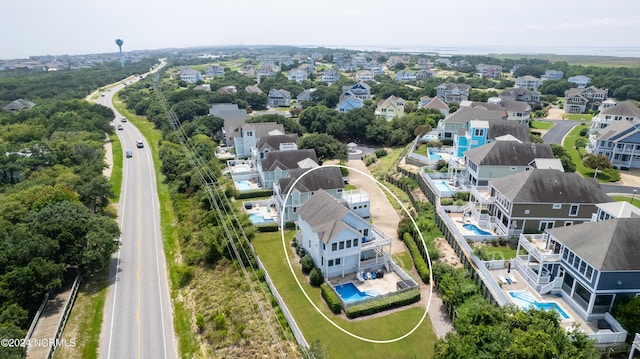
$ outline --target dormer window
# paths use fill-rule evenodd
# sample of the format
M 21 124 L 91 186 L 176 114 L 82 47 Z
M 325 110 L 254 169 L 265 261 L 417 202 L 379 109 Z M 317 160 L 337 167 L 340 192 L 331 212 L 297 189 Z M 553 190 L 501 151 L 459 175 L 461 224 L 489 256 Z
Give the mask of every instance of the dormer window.
M 474 136 L 476 137 L 480 137 L 484 136 L 484 129 L 474 129 Z

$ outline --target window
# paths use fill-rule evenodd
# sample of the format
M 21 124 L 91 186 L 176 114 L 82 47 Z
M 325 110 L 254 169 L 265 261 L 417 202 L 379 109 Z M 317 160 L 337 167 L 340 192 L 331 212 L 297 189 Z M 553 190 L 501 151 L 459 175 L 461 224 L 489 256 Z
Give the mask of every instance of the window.
M 332 259 L 328 261 L 328 266 L 333 266 L 334 264 L 334 260 Z
M 484 129 L 474 129 L 474 137 L 480 137 L 484 136 Z
M 351 248 L 352 244 L 351 240 L 347 240 L 349 241 L 346 241 L 346 248 Z
M 364 236 L 368 236 L 369 234 L 369 230 L 368 228 L 363 230 L 363 234 Z
M 569 215 L 572 216 L 576 216 L 578 215 L 579 205 L 571 205 Z
M 293 207 L 293 212 L 296 213 L 297 211 L 297 207 Z
M 554 203 L 552 208 L 555 209 L 561 209 L 562 205 L 563 204 L 558 203 Z
M 573 221 L 565 221 L 564 224 L 564 226 L 571 226 L 573 223 Z
M 335 258 L 335 263 L 336 265 L 340 265 L 341 263 L 341 258 L 337 258 L 336 260 Z
M 358 239 L 356 238 L 357 239 L 353 239 L 353 247 L 357 247 L 358 245 Z
M 544 231 L 547 229 L 553 228 L 554 226 L 554 222 L 552 221 L 541 221 L 540 224 L 539 229 L 540 231 Z
M 336 251 L 337 249 L 337 243 L 332 243 L 332 251 Z
M 339 249 L 342 250 L 344 249 L 344 242 L 342 241 L 340 242 L 339 243 Z

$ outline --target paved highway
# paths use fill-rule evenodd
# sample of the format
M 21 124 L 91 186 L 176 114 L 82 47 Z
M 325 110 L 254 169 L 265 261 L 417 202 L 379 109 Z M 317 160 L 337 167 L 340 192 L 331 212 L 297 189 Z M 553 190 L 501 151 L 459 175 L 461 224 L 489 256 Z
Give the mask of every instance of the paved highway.
M 97 102 L 113 109 L 116 116 L 113 126 L 123 125 L 123 130 L 116 131 L 121 142 L 124 154 L 128 149 L 134 153 L 132 157 L 123 159 L 123 180 L 118 210 L 119 220 L 122 232 L 122 246 L 111 261 L 108 294 L 105 306 L 100 342 L 99 358 L 178 358 L 172 321 L 172 312 L 163 246 L 160 228 L 159 203 L 157 195 L 156 179 L 150 150 L 148 144 L 137 128 L 129 122 L 121 122 L 122 116 L 111 106 L 112 96 L 124 86 L 120 84 L 104 94 Z M 144 148 L 135 147 L 138 139 L 143 140 Z

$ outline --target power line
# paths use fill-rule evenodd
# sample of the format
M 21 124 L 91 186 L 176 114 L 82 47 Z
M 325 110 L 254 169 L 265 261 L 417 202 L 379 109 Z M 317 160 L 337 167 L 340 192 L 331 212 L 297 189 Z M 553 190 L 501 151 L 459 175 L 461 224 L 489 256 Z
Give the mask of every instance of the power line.
M 155 92 L 163 107 L 170 125 L 176 135 L 193 170 L 199 179 L 210 200 L 224 232 L 227 238 L 227 248 L 230 254 L 234 255 L 236 259 L 253 296 L 264 321 L 268 328 L 273 341 L 277 344 L 277 348 L 282 358 L 286 357 L 279 337 L 273 327 L 269 313 L 263 306 L 260 296 L 255 287 L 254 281 L 260 279 L 255 269 L 251 263 L 252 254 L 247 253 L 242 241 L 250 245 L 249 241 L 234 210 L 229 209 L 231 202 L 222 188 L 221 184 L 213 172 L 203 161 L 189 139 L 176 115 L 169 105 L 161 90 L 159 83 L 159 75 L 157 71 L 154 75 L 154 86 Z M 276 318 L 275 320 L 284 336 L 289 340 L 286 328 Z M 263 286 L 259 285 L 263 298 L 269 302 L 270 293 L 266 292 Z M 227 224 L 227 219 L 231 220 L 231 226 Z M 244 257 L 248 265 L 245 265 Z M 238 270 L 238 265 L 234 264 Z M 250 275 L 249 270 L 254 277 Z

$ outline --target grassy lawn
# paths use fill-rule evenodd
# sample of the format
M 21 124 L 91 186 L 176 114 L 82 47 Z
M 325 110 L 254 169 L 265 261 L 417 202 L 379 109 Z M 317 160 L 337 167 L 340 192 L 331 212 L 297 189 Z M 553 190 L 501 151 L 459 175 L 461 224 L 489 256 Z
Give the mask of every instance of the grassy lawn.
M 383 179 L 385 174 L 395 173 L 395 166 L 399 159 L 404 155 L 405 155 L 408 149 L 407 147 L 398 147 L 400 148 L 387 149 L 388 154 L 386 156 L 379 158 L 375 164 L 371 165 L 369 169 L 372 175 L 379 180 Z
M 414 151 L 414 153 L 424 156 L 429 156 L 427 155 L 427 151 L 428 147 L 426 145 L 422 144 L 420 144 Z
M 582 121 L 590 122 L 593 116 L 592 114 L 564 114 L 563 117 L 565 119 L 571 120 Z
M 67 346 L 58 346 L 53 357 L 57 359 L 68 358 L 74 359 L 77 358 L 97 358 L 97 352 L 98 348 L 104 309 L 108 285 L 108 273 L 109 269 L 108 267 L 103 270 L 92 277 L 86 278 L 81 285 L 75 302 L 61 337 L 69 342 L 74 339 L 76 343 L 75 347 Z
M 109 180 L 112 186 L 116 198 L 119 198 L 121 189 L 122 181 L 123 150 L 117 134 L 112 134 L 110 137 L 112 148 L 113 166 L 110 179 Z
M 280 233 L 258 233 L 252 243 L 256 251 L 266 268 L 278 291 L 283 298 L 309 344 L 319 339 L 321 345 L 327 349 L 327 358 L 364 358 L 425 358 L 431 356 L 436 338 L 430 322 L 427 318 L 416 331 L 402 341 L 386 344 L 375 344 L 355 339 L 335 328 L 320 316 L 301 293 L 292 276 L 284 256 Z M 320 295 L 320 289 L 309 286 L 307 278 L 303 276 L 299 270 L 294 271 L 301 282 L 305 291 L 323 313 L 341 327 L 357 335 L 376 340 L 389 340 L 403 335 L 416 325 L 424 312 L 424 307 L 414 307 L 384 316 L 353 321 L 331 314 Z M 288 246 L 295 231 L 287 230 L 284 235 Z M 294 254 L 288 250 L 289 257 L 294 260 Z M 426 298 L 422 298 L 423 305 Z
M 553 123 L 552 122 L 542 121 L 532 121 L 532 128 L 537 129 L 541 129 L 546 130 L 550 129 L 553 125 Z
M 514 245 L 512 246 L 500 246 L 496 247 L 490 246 L 485 247 L 486 250 L 489 255 L 498 254 L 503 255 L 501 256 L 505 259 L 510 259 L 515 258 L 516 254 L 516 246 Z
M 576 171 L 584 177 L 588 177 L 593 178 L 594 174 L 594 170 L 583 165 L 582 160 L 579 155 L 577 150 L 574 147 L 576 139 L 581 138 L 579 134 L 583 128 L 590 128 L 588 123 L 584 125 L 578 125 L 571 131 L 567 135 L 564 140 L 563 147 L 568 151 L 571 156 L 572 161 L 576 164 Z
M 163 135 L 156 129 L 155 125 L 143 117 L 138 116 L 126 109 L 125 105 L 116 97 L 113 104 L 119 112 L 138 128 L 146 139 L 152 153 L 157 182 L 159 202 L 161 203 L 160 209 L 161 227 L 164 249 L 168 272 L 168 276 L 171 283 L 171 294 L 174 313 L 174 328 L 178 345 L 178 350 L 181 357 L 191 357 L 201 349 L 192 331 L 191 314 L 178 297 L 177 284 L 177 261 L 176 257 L 179 253 L 177 237 L 175 230 L 176 217 L 173 208 L 168 186 L 164 182 L 164 177 L 160 172 L 161 163 L 158 154 L 158 147 Z
M 628 196 L 622 195 L 618 195 L 620 196 L 610 196 L 613 200 L 619 202 L 623 201 L 627 202 L 636 206 L 640 206 L 640 196 L 633 197 L 632 195 L 626 195 Z

